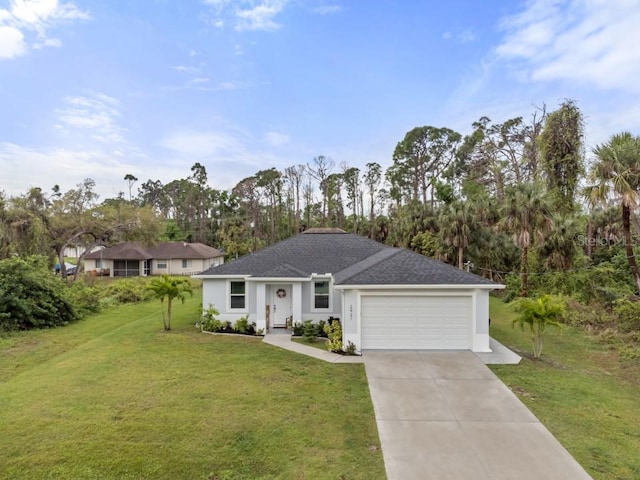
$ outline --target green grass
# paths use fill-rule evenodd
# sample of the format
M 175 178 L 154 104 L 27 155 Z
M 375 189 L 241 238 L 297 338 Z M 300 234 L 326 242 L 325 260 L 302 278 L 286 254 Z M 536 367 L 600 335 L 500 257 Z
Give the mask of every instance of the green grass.
M 199 298 L 197 293 L 187 304 L 174 306 L 173 331 L 163 332 L 159 302 L 123 306 L 63 328 L 12 335 L 0 340 L 0 478 L 36 479 L 384 479 L 384 467 L 379 446 L 377 431 L 363 365 L 332 365 L 261 343 L 260 339 L 204 335 L 192 326 Z
M 491 302 L 491 336 L 523 356 L 523 360 L 519 366 L 500 365 L 490 367 L 520 398 L 595 479 L 640 479 L 640 361 L 622 360 L 616 352 L 607 348 L 595 336 L 587 334 L 581 328 L 565 327 L 560 331 L 550 326 L 545 335 L 545 345 L 541 360 L 532 360 L 529 334 L 511 326 L 513 313 L 508 305 L 492 297 Z
M 297 337 L 292 339 L 292 341 L 300 344 L 317 348 L 326 351 L 328 351 L 327 347 L 327 343 L 328 339 L 321 337 L 316 337 L 308 340 L 304 338 Z

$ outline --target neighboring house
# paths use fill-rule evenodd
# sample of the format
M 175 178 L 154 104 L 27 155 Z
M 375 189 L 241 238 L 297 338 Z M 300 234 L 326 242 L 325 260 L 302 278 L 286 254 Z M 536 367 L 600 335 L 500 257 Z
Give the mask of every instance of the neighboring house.
M 165 242 L 149 247 L 136 242 L 124 242 L 117 245 L 87 254 L 84 260 L 85 272 L 109 272 L 109 276 L 116 277 L 125 277 L 167 274 L 174 275 L 192 275 L 203 271 L 211 267 L 224 263 L 223 253 L 216 249 L 200 243 L 172 242 Z
M 234 321 L 247 314 L 257 327 L 266 331 L 310 319 L 316 321 L 334 316 L 340 318 L 343 328 L 343 343 L 353 342 L 359 351 L 369 349 L 468 349 L 479 352 L 489 351 L 489 291 L 505 287 L 484 278 L 405 249 L 389 247 L 374 241 L 336 229 L 312 229 L 251 254 L 210 269 L 196 276 L 203 280 L 203 306 L 213 305 L 220 311 L 220 319 Z

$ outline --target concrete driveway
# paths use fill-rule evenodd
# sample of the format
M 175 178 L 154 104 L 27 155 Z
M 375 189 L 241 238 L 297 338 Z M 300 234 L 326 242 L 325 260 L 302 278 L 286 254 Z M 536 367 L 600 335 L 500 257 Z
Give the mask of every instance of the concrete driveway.
M 527 480 L 554 479 L 580 480 L 591 478 L 550 433 L 504 384 L 472 352 L 423 352 L 413 351 L 389 352 L 367 351 L 363 356 L 377 423 L 388 480 L 432 479 L 473 480 Z

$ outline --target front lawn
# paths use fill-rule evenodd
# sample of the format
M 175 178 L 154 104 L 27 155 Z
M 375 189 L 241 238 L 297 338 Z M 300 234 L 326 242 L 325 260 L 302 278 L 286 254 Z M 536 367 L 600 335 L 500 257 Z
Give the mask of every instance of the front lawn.
M 159 302 L 123 306 L 63 328 L 17 334 L 0 340 L 0 478 L 23 479 L 323 479 L 384 479 L 384 467 L 364 367 L 356 364 L 329 364 L 261 343 L 261 339 L 203 335 L 193 327 L 198 294 L 184 305 L 175 305 L 171 332 L 163 332 Z
M 562 331 L 549 327 L 545 336 L 545 345 L 541 360 L 531 360 L 529 335 L 511 327 L 512 312 L 507 304 L 491 298 L 491 336 L 525 357 L 519 366 L 501 365 L 491 366 L 492 370 L 507 384 L 595 479 L 640 479 L 640 360 L 622 360 L 616 352 L 607 348 L 595 337 L 587 334 L 580 328 L 565 327 Z
M 328 352 L 327 345 L 328 339 L 323 337 L 315 337 L 308 339 L 301 337 L 292 337 L 292 341 L 300 344 L 317 348 Z

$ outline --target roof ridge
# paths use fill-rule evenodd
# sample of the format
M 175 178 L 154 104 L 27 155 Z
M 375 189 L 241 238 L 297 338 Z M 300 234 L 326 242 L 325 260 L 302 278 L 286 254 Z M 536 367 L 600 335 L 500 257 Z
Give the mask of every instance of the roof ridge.
M 287 262 L 286 262 L 281 265 L 284 267 L 286 267 L 293 271 L 294 271 L 304 276 L 308 276 L 308 273 L 300 269 L 299 269 Z
M 340 284 L 345 282 L 357 275 L 377 265 L 383 261 L 387 260 L 399 254 L 402 250 L 394 247 L 386 247 L 372 255 L 334 274 L 334 278 L 336 279 L 336 283 Z M 341 274 L 345 275 L 343 278 Z

